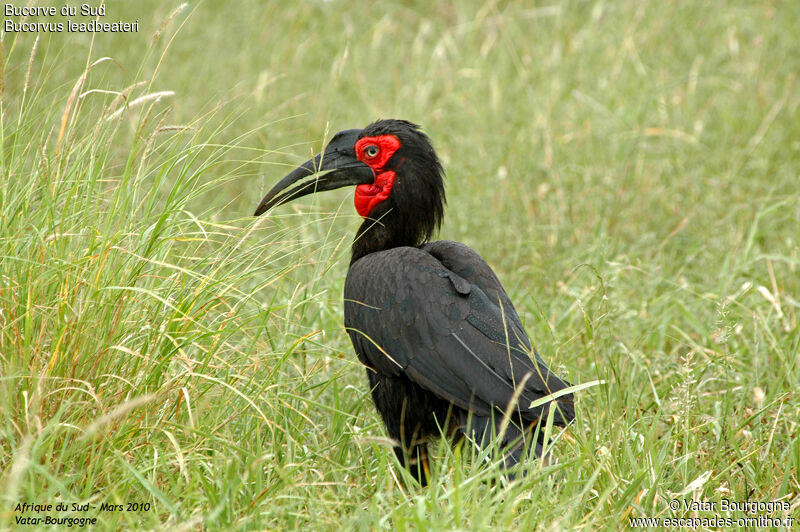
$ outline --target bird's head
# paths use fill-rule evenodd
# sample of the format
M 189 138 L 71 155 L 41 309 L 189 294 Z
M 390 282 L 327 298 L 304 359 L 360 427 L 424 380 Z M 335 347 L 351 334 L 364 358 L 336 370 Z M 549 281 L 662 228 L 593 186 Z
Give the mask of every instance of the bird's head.
M 441 222 L 445 200 L 443 170 L 429 138 L 415 124 L 402 120 L 388 119 L 374 122 L 363 129 L 344 130 L 335 134 L 322 153 L 299 166 L 275 185 L 262 200 L 255 212 L 256 217 L 276 206 L 311 193 L 335 189 L 351 185 L 356 185 L 354 201 L 356 209 L 365 220 L 358 238 L 366 238 L 368 232 L 373 231 L 383 248 L 404 245 L 417 245 L 430 238 Z

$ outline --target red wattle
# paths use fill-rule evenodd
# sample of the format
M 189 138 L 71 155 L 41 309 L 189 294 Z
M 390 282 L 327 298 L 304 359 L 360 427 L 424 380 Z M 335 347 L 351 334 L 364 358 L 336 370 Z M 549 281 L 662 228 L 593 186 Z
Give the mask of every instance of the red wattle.
M 374 207 L 388 198 L 393 187 L 396 176 L 395 171 L 386 171 L 377 175 L 373 184 L 363 184 L 356 187 L 354 198 L 354 202 L 356 209 L 360 216 L 366 218 Z

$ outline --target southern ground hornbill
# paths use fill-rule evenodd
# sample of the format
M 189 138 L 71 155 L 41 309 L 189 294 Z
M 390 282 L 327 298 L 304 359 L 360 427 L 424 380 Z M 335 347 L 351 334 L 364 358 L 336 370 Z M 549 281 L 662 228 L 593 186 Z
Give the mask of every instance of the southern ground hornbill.
M 574 419 L 572 394 L 562 392 L 568 385 L 551 372 L 532 347 L 517 312 L 492 269 L 473 249 L 454 241 L 428 241 L 441 222 L 445 200 L 443 170 L 428 137 L 415 124 L 400 120 L 381 120 L 362 128 L 337 132 L 321 154 L 292 171 L 269 191 L 254 213 L 258 216 L 275 206 L 311 193 L 355 185 L 355 207 L 364 220 L 356 235 L 344 290 L 345 326 L 358 357 L 366 367 L 373 399 L 394 442 L 397 457 L 423 485 L 428 473 L 426 441 L 442 434 L 464 437 L 483 449 L 497 442 L 505 466 L 514 465 L 533 452 L 541 454 L 543 429 L 536 430 L 538 420 L 546 420 L 552 407 L 554 425 L 565 426 Z M 531 404 L 552 394 L 557 395 L 532 408 Z

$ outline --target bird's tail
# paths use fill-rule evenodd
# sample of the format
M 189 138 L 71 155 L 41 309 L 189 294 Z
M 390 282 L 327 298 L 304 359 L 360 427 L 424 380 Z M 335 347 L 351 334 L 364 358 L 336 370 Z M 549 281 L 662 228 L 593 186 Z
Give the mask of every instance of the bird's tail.
M 489 460 L 499 460 L 503 469 L 510 469 L 523 462 L 527 462 L 541 457 L 544 450 L 544 429 L 536 424 L 522 424 L 518 420 L 508 419 L 504 420 L 502 415 L 488 417 L 465 414 L 459 421 L 462 434 L 471 443 Z M 513 480 L 515 474 L 509 471 L 508 476 Z

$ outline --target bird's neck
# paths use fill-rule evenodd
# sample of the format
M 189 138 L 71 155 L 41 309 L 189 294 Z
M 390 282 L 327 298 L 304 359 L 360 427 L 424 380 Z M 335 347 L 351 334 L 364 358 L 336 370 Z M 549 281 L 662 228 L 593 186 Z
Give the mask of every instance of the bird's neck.
M 357 233 L 352 246 L 352 253 L 351 264 L 363 257 L 372 253 L 402 246 L 417 246 L 421 244 L 412 234 L 405 234 L 401 231 L 392 230 L 397 226 L 390 213 L 379 220 L 375 220 L 368 218 L 364 220 Z

